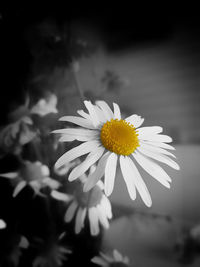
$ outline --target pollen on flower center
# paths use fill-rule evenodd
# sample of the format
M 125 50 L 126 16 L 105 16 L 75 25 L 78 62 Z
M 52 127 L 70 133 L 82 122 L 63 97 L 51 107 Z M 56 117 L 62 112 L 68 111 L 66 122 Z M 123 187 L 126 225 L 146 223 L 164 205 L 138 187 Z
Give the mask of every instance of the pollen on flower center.
M 101 131 L 100 138 L 102 143 L 105 148 L 117 154 L 127 156 L 134 152 L 134 151 L 139 145 L 138 135 L 133 125 L 125 121 L 126 120 L 110 119 L 112 120 L 108 121 L 102 126 Z

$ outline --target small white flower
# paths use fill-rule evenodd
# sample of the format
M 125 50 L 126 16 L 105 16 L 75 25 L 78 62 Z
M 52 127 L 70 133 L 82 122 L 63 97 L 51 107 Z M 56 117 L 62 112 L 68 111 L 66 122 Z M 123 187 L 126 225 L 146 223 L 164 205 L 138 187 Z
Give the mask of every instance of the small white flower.
M 100 231 L 99 227 L 100 223 L 104 228 L 109 229 L 109 222 L 108 220 L 112 218 L 111 204 L 108 198 L 102 192 L 103 188 L 103 184 L 100 180 L 92 189 L 89 193 L 85 193 L 82 191 L 82 187 L 78 187 L 74 193 L 74 195 L 70 195 L 59 192 L 54 190 L 51 194 L 55 199 L 67 202 L 71 201 L 68 207 L 64 219 L 66 223 L 70 222 L 75 215 L 75 234 L 79 234 L 84 227 L 85 221 L 87 216 L 88 216 L 90 228 L 91 235 L 98 235 Z M 85 181 L 84 177 L 81 180 L 83 184 Z
M 0 176 L 11 179 L 13 179 L 17 178 L 18 181 L 13 193 L 13 197 L 16 197 L 26 185 L 30 185 L 32 187 L 36 194 L 41 194 L 40 191 L 42 188 L 47 186 L 53 190 L 54 189 L 58 189 L 59 185 L 61 184 L 57 181 L 49 177 L 50 174 L 49 169 L 47 166 L 38 161 L 35 162 L 25 161 L 24 164 L 21 169 L 17 172 L 12 172 L 8 173 L 0 174 Z
M 50 113 L 58 113 L 58 111 L 56 107 L 57 103 L 57 99 L 56 95 L 52 94 L 50 94 L 47 98 L 43 98 L 38 101 L 31 109 L 31 114 L 36 114 L 42 117 Z
M 114 263 L 115 264 L 118 263 L 118 265 L 115 265 L 117 266 L 128 266 L 129 262 L 129 260 L 127 256 L 123 257 L 120 253 L 120 252 L 115 249 L 114 251 L 113 249 L 113 256 L 108 255 L 101 252 L 100 251 L 100 256 L 96 256 L 91 259 L 92 262 L 103 267 L 108 267 L 115 266 Z M 120 264 L 121 262 L 121 265 L 119 265 Z
M 89 101 L 83 101 L 88 111 L 87 113 L 82 110 L 77 111 L 81 117 L 73 116 L 65 116 L 59 119 L 62 121 L 67 121 L 81 126 L 81 128 L 68 128 L 56 130 L 53 132 L 61 134 L 60 141 L 65 142 L 76 140 L 83 142 L 83 143 L 68 151 L 58 159 L 55 165 L 57 168 L 81 156 L 88 154 L 85 160 L 78 166 L 73 169 L 68 177 L 69 181 L 75 180 L 88 170 L 90 166 L 98 162 L 96 171 L 89 176 L 84 186 L 84 192 L 89 191 L 104 175 L 105 193 L 108 197 L 112 193 L 114 186 L 117 164 L 119 159 L 122 174 L 124 178 L 130 198 L 135 201 L 136 195 L 136 189 L 137 189 L 143 201 L 148 207 L 152 205 L 151 197 L 146 185 L 141 176 L 135 163 L 139 164 L 144 170 L 166 187 L 169 188 L 171 179 L 161 166 L 157 165 L 156 160 L 165 164 L 179 171 L 179 165 L 170 158 L 175 156 L 166 149 L 173 150 L 175 149 L 167 143 L 172 142 L 172 138 L 166 135 L 159 134 L 164 130 L 160 126 L 144 127 L 140 127 L 145 119 L 135 114 L 122 120 L 120 109 L 117 104 L 113 103 L 114 113 L 110 108 L 105 101 L 97 101 L 95 106 Z

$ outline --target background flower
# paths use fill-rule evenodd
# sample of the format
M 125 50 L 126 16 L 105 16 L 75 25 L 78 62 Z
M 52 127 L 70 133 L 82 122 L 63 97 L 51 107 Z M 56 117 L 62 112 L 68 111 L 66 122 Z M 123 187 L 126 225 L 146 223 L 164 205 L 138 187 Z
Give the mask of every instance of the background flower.
M 109 228 L 109 222 L 108 220 L 112 218 L 111 204 L 108 198 L 102 192 L 103 188 L 103 184 L 100 180 L 93 188 L 89 193 L 84 193 L 82 190 L 83 182 L 80 182 L 74 191 L 74 195 L 65 194 L 54 190 L 51 194 L 53 198 L 64 201 L 64 202 L 69 203 L 69 205 L 66 211 L 64 218 L 65 222 L 70 222 L 75 216 L 75 234 L 79 234 L 85 225 L 86 218 L 88 217 L 89 221 L 90 231 L 91 235 L 98 235 L 100 232 L 99 224 L 100 225 L 107 229 Z M 85 178 L 84 181 L 85 183 Z
M 31 186 L 35 193 L 41 195 L 41 194 L 40 190 L 44 187 L 48 187 L 52 189 L 56 189 L 61 185 L 58 181 L 53 179 L 49 177 L 50 173 L 49 168 L 45 165 L 38 161 L 36 162 L 25 161 L 22 166 L 20 170 L 17 172 L 12 172 L 8 173 L 0 174 L 0 176 L 11 179 L 16 179 L 16 185 L 13 193 L 13 197 L 16 197 L 26 185 L 27 185 Z

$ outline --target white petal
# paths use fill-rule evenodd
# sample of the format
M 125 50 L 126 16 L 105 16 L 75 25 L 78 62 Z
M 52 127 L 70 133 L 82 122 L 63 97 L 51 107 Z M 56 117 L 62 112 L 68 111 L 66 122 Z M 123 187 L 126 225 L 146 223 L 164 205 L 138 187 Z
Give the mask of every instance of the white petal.
M 84 118 L 90 121 L 91 121 L 90 115 L 83 111 L 83 110 L 79 110 L 76 112 Z
M 98 235 L 100 230 L 99 229 L 99 224 L 97 211 L 95 207 L 90 207 L 92 208 L 89 208 L 88 214 L 90 226 L 90 231 L 92 236 Z
M 105 188 L 104 186 L 105 194 L 108 196 L 112 193 L 114 186 L 116 171 L 117 161 L 118 157 L 117 154 L 113 153 L 111 153 L 107 160 L 106 166 L 105 169 Z
M 101 203 L 101 207 L 102 206 L 105 212 L 108 219 L 111 219 L 112 217 L 112 209 L 110 201 L 104 194 L 102 197 Z
M 141 138 L 139 134 L 138 138 L 141 140 L 144 140 L 158 142 L 164 142 L 168 143 L 172 142 L 172 138 L 166 135 L 158 134 L 150 134 L 152 135 L 142 136 Z
M 82 227 L 84 227 L 84 223 L 86 216 L 87 209 L 85 208 L 83 208 L 81 219 L 82 225 Z
M 61 185 L 61 183 L 56 180 L 49 177 L 45 177 L 42 181 L 42 184 L 51 188 L 52 189 L 58 189 Z
M 178 164 L 170 158 L 168 156 L 159 154 L 157 153 L 155 153 L 142 147 L 138 147 L 137 150 L 141 152 L 143 154 L 149 157 L 164 163 L 173 168 L 177 170 L 181 169 L 180 168 Z
M 82 218 L 83 210 L 80 206 L 79 208 L 76 215 L 75 228 L 75 232 L 76 234 L 80 233 L 80 232 L 83 227 L 83 223 Z
M 172 146 L 171 145 L 160 142 L 146 141 L 147 140 L 141 142 L 145 142 L 145 144 L 148 144 L 154 146 L 163 148 L 171 150 L 175 150 L 176 149 Z
M 83 127 L 91 129 L 95 129 L 95 128 L 91 121 L 88 120 L 80 117 L 72 116 L 64 116 L 60 118 L 59 121 L 65 121 L 73 123 Z
M 95 162 L 97 162 L 102 155 L 105 149 L 103 147 L 99 147 L 95 152 L 91 152 L 83 162 L 72 170 L 68 178 L 69 181 L 72 181 L 76 179 L 86 172 Z
M 2 229 L 6 228 L 6 224 L 4 220 L 0 219 L 0 229 Z
M 98 148 L 99 144 L 97 141 L 88 141 L 74 148 L 73 148 L 65 153 L 59 158 L 55 164 L 55 168 L 58 168 L 67 163 L 81 156 L 89 153 L 96 150 Z
M 62 201 L 67 202 L 71 201 L 72 197 L 71 195 L 67 194 L 54 190 L 51 191 L 51 196 L 55 199 Z
M 131 168 L 127 168 L 125 161 L 125 160 L 124 156 L 120 156 L 120 165 L 122 173 L 123 176 L 127 187 L 127 189 L 129 193 L 131 199 L 134 200 L 136 199 L 136 190 L 134 181 L 133 177 L 134 173 L 133 174 L 132 170 L 128 170 Z
M 65 214 L 64 220 L 66 221 L 64 222 L 70 222 L 74 216 L 76 210 L 78 206 L 78 203 L 75 201 L 73 201 L 68 208 Z
M 100 180 L 99 180 L 96 185 L 103 191 L 104 189 L 104 183 Z M 95 169 L 96 169 L 96 168 L 95 167 Z
M 102 252 L 98 253 L 101 255 L 103 259 L 105 259 L 107 262 L 112 263 L 113 263 L 113 258 L 109 255 L 106 254 Z
M 47 165 L 42 165 L 41 163 L 41 171 L 43 176 L 49 176 L 50 175 L 50 171 Z
M 143 136 L 161 133 L 163 130 L 163 128 L 159 126 L 152 126 L 150 127 L 142 127 L 138 129 L 137 130 L 137 131 L 141 137 Z
M 106 261 L 100 257 L 96 256 L 92 258 L 91 261 L 92 262 L 103 267 L 108 267 L 109 266 L 107 262 L 108 261 Z
M 132 187 L 134 183 L 141 197 L 145 204 L 149 207 L 153 204 L 152 203 L 151 197 L 145 183 L 144 182 L 140 174 L 132 160 L 128 157 L 126 157 L 120 156 L 120 161 L 122 172 L 125 176 L 123 177 L 126 178 L 127 187 Z
M 95 140 L 99 138 L 96 136 L 81 136 L 75 135 L 77 136 L 73 135 L 75 136 L 69 135 L 62 135 L 64 136 L 60 137 L 59 142 L 70 142 L 76 140 L 83 142 L 93 140 Z
M 104 114 L 102 110 L 97 106 L 95 105 L 94 107 L 97 115 L 99 119 L 99 120 L 101 123 L 105 123 L 107 120 L 107 119 Z
M 113 103 L 114 111 L 114 119 L 116 119 L 120 120 L 121 118 L 121 114 L 120 109 L 118 105 L 119 104 Z
M 92 123 L 95 128 L 98 127 L 98 126 L 100 122 L 96 113 L 96 111 L 93 104 L 89 101 L 84 101 L 84 103 L 90 115 Z
M 16 172 L 11 172 L 9 173 L 4 173 L 0 174 L 0 177 L 5 177 L 6 178 L 13 179 L 17 177 L 18 177 L 18 173 Z
M 142 117 L 135 114 L 133 115 L 132 115 L 126 118 L 125 120 L 128 122 L 129 122 L 136 128 L 140 127 L 144 121 L 144 118 L 140 118 Z
M 13 193 L 13 197 L 16 197 L 19 192 L 27 185 L 26 181 L 20 181 L 15 188 Z
M 115 260 L 115 261 L 119 262 L 123 262 L 123 258 L 121 254 L 115 249 L 113 252 L 113 256 Z
M 112 119 L 113 117 L 114 119 L 114 115 L 112 111 L 108 105 L 105 101 L 96 101 L 96 104 L 100 107 L 104 114 L 104 115 L 108 121 Z
M 151 151 L 155 153 L 158 153 L 168 155 L 173 157 L 175 158 L 177 157 L 168 151 L 162 148 L 152 145 L 149 144 L 144 141 L 140 141 L 141 147 L 146 149 L 147 150 Z
M 109 223 L 104 210 L 102 209 L 101 205 L 97 205 L 96 208 L 97 208 L 99 220 L 101 224 L 102 224 L 104 228 L 108 229 L 109 227 Z
M 170 188 L 170 186 L 169 182 L 171 182 L 171 179 L 165 171 L 156 163 L 152 160 L 136 152 L 132 154 L 135 159 L 145 171 L 151 175 L 154 178 L 166 187 L 169 188 Z
M 70 135 L 75 136 L 73 135 L 82 136 L 95 136 L 99 134 L 99 131 L 97 130 L 92 130 L 80 128 L 63 128 L 65 129 L 60 129 L 52 131 L 51 133 L 55 133 L 62 134 Z
M 88 176 L 88 178 L 85 184 L 84 183 L 83 191 L 86 192 L 90 190 L 91 188 L 95 186 L 95 185 L 101 178 L 104 174 L 105 172 L 105 168 L 108 157 L 110 154 L 109 150 L 108 152 L 105 153 L 99 161 L 96 169 L 92 174 Z

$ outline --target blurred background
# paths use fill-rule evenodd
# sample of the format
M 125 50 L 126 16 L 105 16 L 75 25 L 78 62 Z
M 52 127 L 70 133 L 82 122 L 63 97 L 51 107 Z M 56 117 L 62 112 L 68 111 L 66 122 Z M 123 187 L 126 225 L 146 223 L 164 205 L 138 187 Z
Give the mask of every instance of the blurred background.
M 199 15 L 194 9 L 187 8 L 183 11 L 169 7 L 164 7 L 158 13 L 155 8 L 145 10 L 141 8 L 116 4 L 110 7 L 97 4 L 91 9 L 83 5 L 77 7 L 69 5 L 65 7 L 58 5 L 42 7 L 30 4 L 25 6 L 4 7 L 0 13 L 1 47 L 1 63 L 2 71 L 0 97 L 0 110 L 1 126 L 6 122 L 8 112 L 18 103 L 22 103 L 27 91 L 37 98 L 47 90 L 55 93 L 58 97 L 60 114 L 74 114 L 80 107 L 83 98 L 94 100 L 99 99 L 105 100 L 109 103 L 115 102 L 119 104 L 124 116 L 135 113 L 145 118 L 144 126 L 161 125 L 164 129 L 164 133 L 172 136 L 175 148 L 175 155 L 181 168 L 179 172 L 166 168 L 172 179 L 172 185 L 170 190 L 164 188 L 141 170 L 142 175 L 151 193 L 153 204 L 151 208 L 146 208 L 139 197 L 134 202 L 129 199 L 120 171 L 118 172 L 114 191 L 110 198 L 114 206 L 114 212 L 116 219 L 112 221 L 110 229 L 105 231 L 103 238 L 103 248 L 115 247 L 130 258 L 134 266 L 181 266 L 185 264 L 189 266 L 200 266 L 199 246 L 192 244 L 185 238 L 190 228 L 200 223 L 199 193 L 200 187 L 200 73 L 200 20 Z M 76 74 L 75 78 L 69 71 L 69 67 L 73 62 Z

